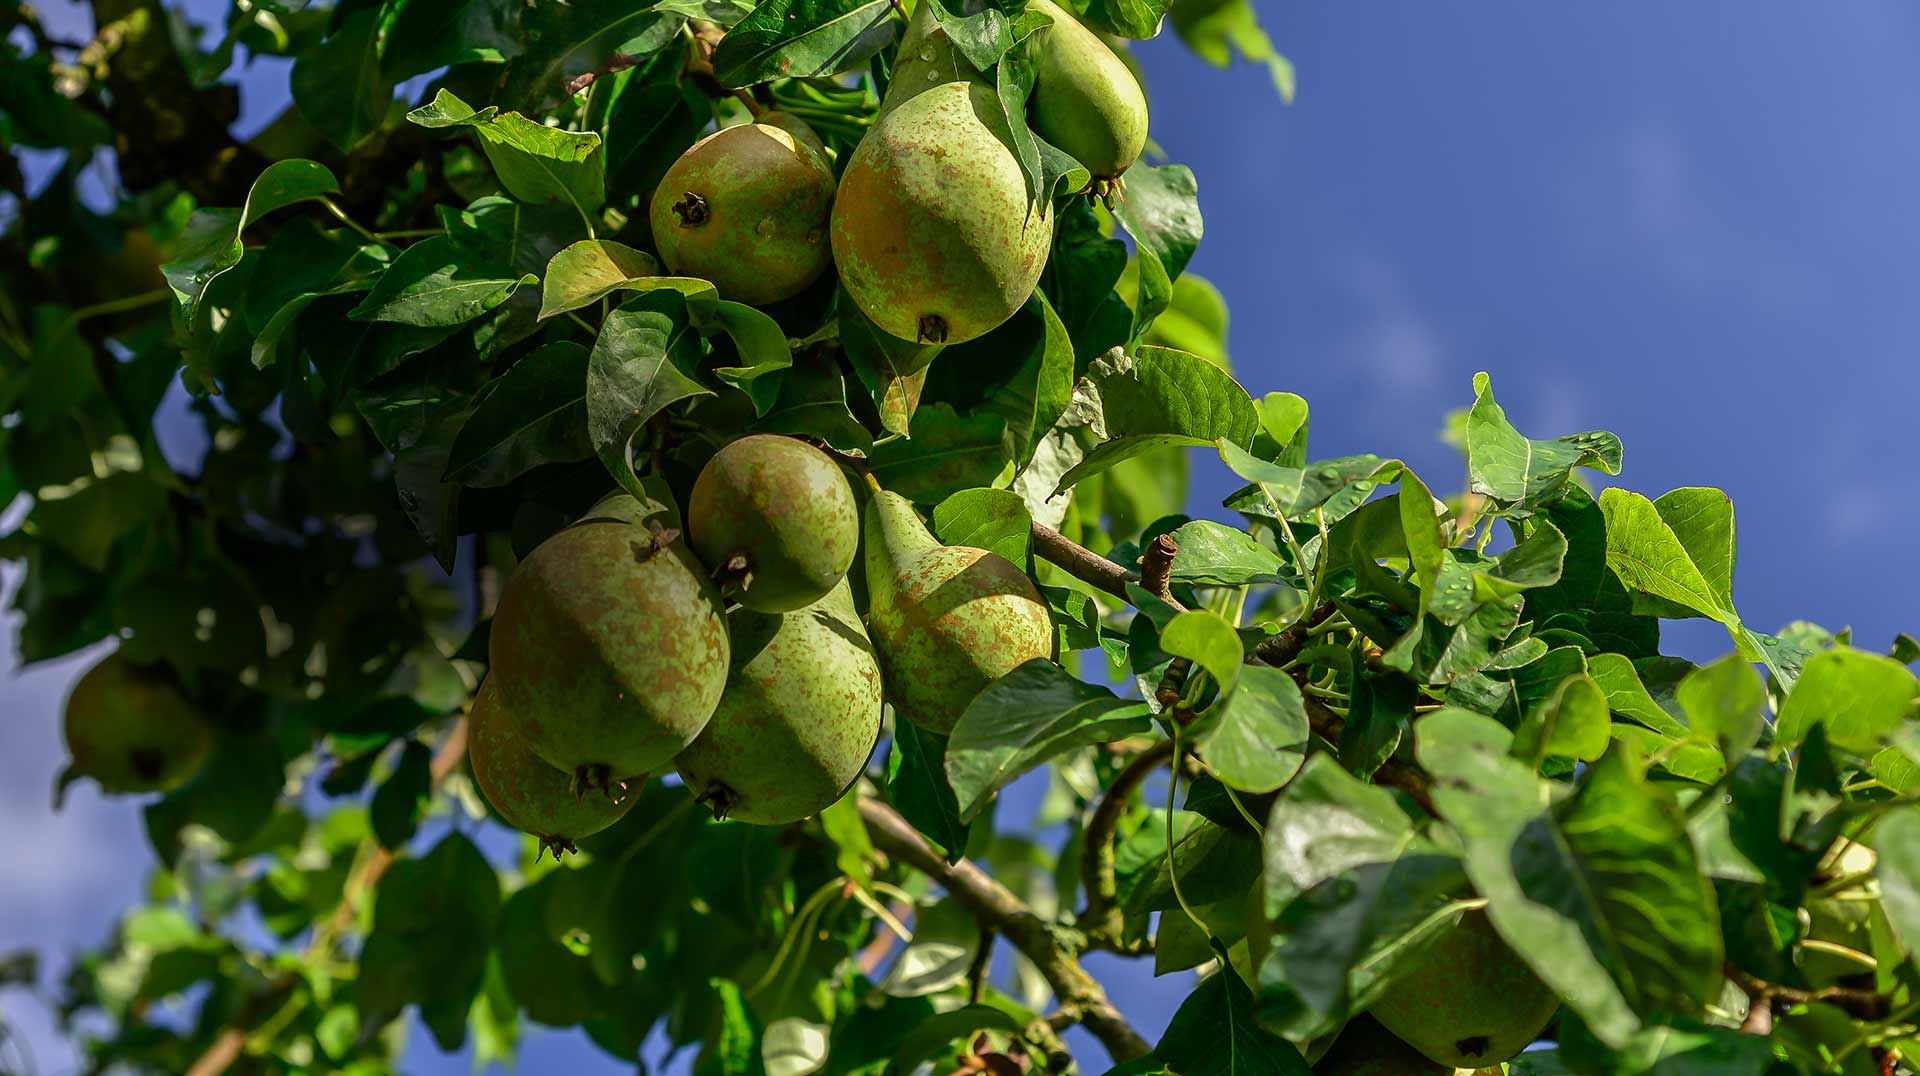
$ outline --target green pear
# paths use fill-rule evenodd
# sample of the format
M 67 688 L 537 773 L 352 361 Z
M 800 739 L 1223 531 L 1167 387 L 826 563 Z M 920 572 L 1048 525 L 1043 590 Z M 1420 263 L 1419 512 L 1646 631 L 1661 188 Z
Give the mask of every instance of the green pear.
M 481 684 L 469 713 L 467 754 L 476 785 L 501 818 L 513 827 L 538 837 L 544 850 L 551 851 L 557 859 L 564 852 L 575 851 L 575 841 L 598 832 L 622 818 L 635 800 L 631 795 L 581 796 L 572 776 L 544 762 L 527 746 L 501 705 L 491 677 Z
M 546 539 L 520 564 L 503 589 L 489 639 L 490 675 L 502 706 L 529 747 L 546 762 L 574 776 L 579 786 L 610 789 L 616 780 L 658 770 L 697 736 L 715 709 L 725 684 L 729 647 L 722 601 L 706 570 L 674 533 L 604 515 L 592 515 Z
M 1450 1076 L 1454 1067 L 1433 1061 L 1392 1034 L 1375 1019 L 1362 1015 L 1348 1022 L 1328 1052 L 1313 1064 L 1313 1071 L 1321 1076 Z
M 1028 9 L 1051 17 L 1052 25 L 1038 32 L 1033 50 L 1035 80 L 1028 115 L 1033 130 L 1048 142 L 1077 159 L 1099 180 L 1114 180 L 1133 164 L 1144 148 L 1148 129 L 1148 111 L 1145 96 L 1131 69 L 1108 45 L 1053 0 L 1029 0 Z
M 788 116 L 778 125 L 760 122 L 724 128 L 696 142 L 667 171 L 650 202 L 650 225 L 661 259 L 672 273 L 711 280 L 723 298 L 756 305 L 773 303 L 800 293 L 826 270 L 832 258 L 826 230 L 835 193 L 835 180 L 817 135 L 799 136 L 791 129 L 802 122 Z
M 183 695 L 169 669 L 163 666 L 144 667 L 115 652 L 94 665 L 73 686 L 64 709 L 63 733 L 71 759 L 68 774 L 93 778 L 107 794 L 128 794 L 171 790 L 197 773 L 212 748 L 213 731 L 202 713 Z
M 790 437 L 759 433 L 736 440 L 721 448 L 699 473 L 688 501 L 689 542 L 697 556 L 713 569 L 739 603 L 758 612 L 776 613 L 799 609 L 822 599 L 843 579 L 857 552 L 860 535 L 858 505 L 841 469 L 822 450 Z
M 924 92 L 941 85 L 959 82 L 987 83 L 983 73 L 966 60 L 951 41 L 946 31 L 939 23 L 931 3 L 916 3 L 901 39 L 885 94 L 877 116 L 882 117 Z
M 1468 912 L 1413 959 L 1413 964 L 1386 986 L 1368 1010 L 1382 1025 L 1435 1062 L 1451 1067 L 1476 1068 L 1508 1060 L 1536 1039 L 1558 1008 L 1558 1000 L 1499 936 L 1483 911 Z
M 882 684 L 878 663 L 855 608 L 849 583 L 843 577 L 822 600 L 796 611 L 770 614 L 737 608 L 730 615 L 733 667 L 718 709 L 702 734 L 674 762 L 687 787 L 717 816 L 762 824 L 783 824 L 813 815 L 838 800 L 861 773 L 877 742 L 882 718 Z
M 1026 572 L 1001 556 L 980 548 L 941 545 L 928 531 L 907 500 L 876 486 L 865 519 L 865 561 L 869 600 L 868 622 L 884 673 L 888 697 L 900 715 L 942 735 L 950 733 L 969 703 L 987 684 L 1032 658 L 1051 658 L 1054 635 L 1047 608 Z
M 908 341 L 955 344 L 975 338 L 1002 324 L 1027 302 L 1046 263 L 1054 232 L 1050 202 L 1030 200 L 1024 174 L 1007 141 L 1007 121 L 994 91 L 976 83 L 963 81 L 933 85 L 880 118 L 857 146 L 843 174 L 832 217 L 831 241 L 842 284 L 863 313 L 882 331 Z

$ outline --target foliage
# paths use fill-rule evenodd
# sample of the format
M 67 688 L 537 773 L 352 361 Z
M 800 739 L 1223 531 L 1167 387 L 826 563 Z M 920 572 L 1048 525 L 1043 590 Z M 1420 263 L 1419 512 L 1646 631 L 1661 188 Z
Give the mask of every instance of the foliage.
M 12 599 L 28 664 L 113 639 L 129 659 L 165 667 L 217 727 L 217 745 L 195 779 L 144 807 L 155 858 L 148 897 L 64 978 L 59 1012 L 101 1069 L 390 1072 L 413 1014 L 440 1046 L 511 1058 L 525 1022 L 578 1027 L 629 1063 L 651 1031 L 699 1051 L 698 1072 L 801 1076 L 1068 1066 L 1059 1031 L 1081 1024 L 1127 1072 L 1293 1073 L 1417 958 L 1447 917 L 1478 908 L 1563 1003 L 1546 1048 L 1511 1064 L 1513 1073 L 1865 1073 L 1903 1071 L 1920 1002 L 1920 754 L 1911 638 L 1880 654 L 1809 623 L 1761 633 L 1735 608 L 1733 505 L 1716 489 L 1590 492 L 1588 475 L 1621 473 L 1622 444 L 1603 431 L 1536 440 L 1509 423 L 1483 374 L 1462 422 L 1466 491 L 1444 502 L 1398 459 L 1310 455 L 1308 404 L 1284 391 L 1253 398 L 1228 372 L 1220 295 L 1185 268 L 1202 233 L 1196 177 L 1180 165 L 1136 166 L 1113 213 L 1073 195 L 1087 173 L 1016 121 L 1008 137 L 1060 219 L 1041 289 L 999 330 L 943 350 L 886 338 L 826 279 L 764 310 L 722 299 L 707 281 L 659 275 L 644 209 L 665 168 L 706 129 L 772 105 L 811 122 L 842 167 L 891 72 L 898 15 L 874 0 L 237 3 L 210 47 L 152 0 L 96 0 L 97 42 L 58 41 L 24 5 L 7 6 L 0 126 L 11 146 L 0 311 L 0 499 L 30 506 L 0 548 L 25 574 Z M 679 784 L 656 781 L 563 866 L 492 824 L 460 760 L 464 711 L 485 664 L 492 602 L 518 559 L 617 485 L 670 514 L 715 449 L 751 431 L 804 435 L 920 506 L 943 542 L 990 548 L 1032 573 L 1052 611 L 1062 661 L 1032 660 L 986 687 L 947 737 L 897 722 L 854 790 L 816 818 L 781 828 L 705 820 Z M 1158 1044 L 1142 1040 L 1079 961 L 1099 951 L 1137 958 L 1123 974 L 1207 971 Z M 1260 61 L 1293 86 L 1246 1 L 1179 0 L 1170 20 L 1203 58 Z M 267 56 L 291 58 L 292 107 L 251 140 L 236 141 L 224 71 Z M 939 13 L 1020 94 L 1020 0 Z M 1212 451 L 1245 482 L 1215 521 L 1181 515 L 1187 451 Z M 1664 619 L 1723 623 L 1734 655 L 1701 667 L 1660 652 Z M 1168 13 L 1158 0 L 1093 0 L 1082 14 L 1101 31 L 1146 38 Z M 1028 774 L 1045 792 L 1034 820 L 997 818 L 1001 791 Z M 122 181 L 105 209 L 82 198 L 88 161 L 110 150 Z M 1856 935 L 1819 937 L 1816 913 L 1838 899 L 1867 907 Z M 37 978 L 31 954 L 0 961 L 0 985 Z M 1011 977 L 985 981 L 996 938 L 1014 950 Z M 27 150 L 63 161 L 30 193 Z

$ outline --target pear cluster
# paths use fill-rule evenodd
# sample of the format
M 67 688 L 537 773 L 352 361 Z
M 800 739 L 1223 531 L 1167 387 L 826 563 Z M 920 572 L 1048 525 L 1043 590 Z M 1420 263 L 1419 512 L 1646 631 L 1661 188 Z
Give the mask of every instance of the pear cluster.
M 798 296 L 834 265 L 846 294 L 872 324 L 893 337 L 917 343 L 957 345 L 1004 324 L 1030 297 L 1048 260 L 1055 226 L 1050 194 L 1023 167 L 995 75 L 970 65 L 939 23 L 932 3 L 914 7 L 876 121 L 847 159 L 837 183 L 822 141 L 801 119 L 776 111 L 760 113 L 752 123 L 724 128 L 691 146 L 670 168 L 651 199 L 649 219 L 656 246 L 669 272 L 710 280 L 723 298 L 759 306 Z M 1123 174 L 1145 148 L 1148 118 L 1144 93 L 1127 64 L 1098 36 L 1052 0 L 1030 0 L 1028 9 L 1052 20 L 1032 37 L 1033 90 L 1024 108 L 1034 134 L 1079 161 L 1091 175 L 1088 192 L 1112 201 Z
M 873 486 L 865 507 L 865 617 L 858 608 L 850 570 L 862 547 L 862 508 L 839 465 L 816 447 L 782 435 L 751 435 L 725 445 L 703 468 L 691 488 L 683 533 L 631 496 L 616 493 L 523 559 L 504 586 L 490 636 L 490 669 L 471 710 L 469 752 L 476 783 L 501 817 L 558 854 L 622 817 L 638 785 L 672 767 L 690 794 L 722 818 L 781 825 L 815 814 L 843 797 L 864 770 L 880 736 L 885 700 L 903 717 L 945 733 L 985 683 L 1033 657 L 1052 657 L 1053 633 L 1046 606 L 1023 570 L 990 551 L 938 544 L 906 500 Z

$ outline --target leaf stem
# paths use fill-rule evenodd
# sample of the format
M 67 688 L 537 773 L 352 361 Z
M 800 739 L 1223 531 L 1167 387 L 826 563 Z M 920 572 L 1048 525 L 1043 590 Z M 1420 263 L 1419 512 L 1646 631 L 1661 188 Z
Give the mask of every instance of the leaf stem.
M 323 197 L 319 199 L 322 206 L 326 209 L 344 225 L 372 242 L 378 243 L 382 242 L 379 236 L 356 221 L 331 199 Z

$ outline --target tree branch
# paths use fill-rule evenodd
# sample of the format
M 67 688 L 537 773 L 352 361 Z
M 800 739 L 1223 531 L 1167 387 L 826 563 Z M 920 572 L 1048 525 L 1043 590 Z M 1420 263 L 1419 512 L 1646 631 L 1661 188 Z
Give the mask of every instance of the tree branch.
M 1031 525 L 1031 534 L 1035 555 L 1054 564 L 1075 577 L 1123 601 L 1129 601 L 1127 585 L 1142 581 L 1139 575 L 1069 539 L 1052 528 L 1036 522 Z M 1182 604 L 1162 595 L 1176 611 L 1186 611 Z
M 862 796 L 857 804 L 875 845 L 884 852 L 926 874 L 983 922 L 989 924 L 1031 960 L 1052 988 L 1062 1007 L 1077 1010 L 1085 1027 L 1100 1040 L 1117 1063 L 1144 1056 L 1152 1048 L 1109 1000 L 1103 988 L 1080 965 L 1074 955 L 1081 948 L 1075 932 L 1042 919 L 1014 894 L 967 859 L 949 865 L 901 815 L 879 799 Z
M 1766 1006 L 1776 999 L 1791 1004 L 1821 1003 L 1836 1006 L 1859 1020 L 1872 1021 L 1884 1019 L 1890 1010 L 1890 1001 L 1887 996 L 1868 989 L 1840 986 L 1833 986 L 1818 990 L 1805 990 L 1766 982 L 1728 963 L 1724 969 L 1726 976 L 1748 995 L 1752 1007 Z
M 1117 776 L 1102 798 L 1088 824 L 1083 837 L 1084 849 L 1082 863 L 1083 884 L 1087 895 L 1087 905 L 1075 920 L 1093 942 L 1104 946 L 1120 947 L 1123 927 L 1120 911 L 1114 904 L 1117 895 L 1115 844 L 1117 827 L 1135 792 L 1151 773 L 1173 756 L 1173 741 L 1160 740 L 1136 756 Z

